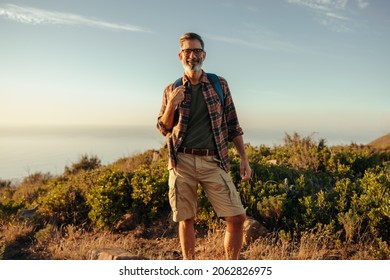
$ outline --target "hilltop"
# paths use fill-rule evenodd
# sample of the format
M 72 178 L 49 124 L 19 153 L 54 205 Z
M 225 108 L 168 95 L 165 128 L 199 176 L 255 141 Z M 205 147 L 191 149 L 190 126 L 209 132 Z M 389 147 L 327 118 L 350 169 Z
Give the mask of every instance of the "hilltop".
M 253 170 L 253 181 L 240 184 L 240 160 L 234 148 L 228 149 L 231 163 L 231 177 L 247 210 L 247 215 L 267 230 L 265 236 L 256 237 L 243 248 L 241 258 L 251 260 L 278 259 L 304 260 L 313 259 L 377 259 L 390 259 L 389 202 L 390 149 L 380 150 L 369 145 L 326 146 L 324 139 L 316 140 L 311 137 L 301 137 L 296 132 L 293 136 L 286 134 L 284 145 L 271 147 L 246 145 L 247 156 Z M 23 259 L 79 260 L 92 258 L 92 251 L 104 248 L 118 248 L 138 257 L 155 260 L 181 259 L 181 249 L 177 234 L 177 224 L 172 222 L 169 203 L 168 172 L 166 164 L 168 152 L 165 146 L 158 150 L 148 150 L 143 153 L 123 158 L 109 165 L 102 165 L 97 157 L 84 155 L 78 162 L 66 167 L 63 174 L 58 176 L 40 172 L 27 176 L 16 188 L 9 182 L 0 179 L 0 260 Z M 198 259 L 223 259 L 224 222 L 217 218 L 204 192 L 199 188 L 198 210 L 195 223 L 197 239 L 196 253 Z M 386 143 L 382 138 L 374 141 Z
M 367 144 L 367 145 L 379 150 L 390 150 L 390 133 L 387 134 L 374 140 Z

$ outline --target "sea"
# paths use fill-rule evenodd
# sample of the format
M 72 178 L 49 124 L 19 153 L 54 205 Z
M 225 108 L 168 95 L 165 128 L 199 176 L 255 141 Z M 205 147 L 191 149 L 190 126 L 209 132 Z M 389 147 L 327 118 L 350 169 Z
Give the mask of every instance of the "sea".
M 80 160 L 83 155 L 94 156 L 100 159 L 101 163 L 104 165 L 114 162 L 122 158 L 132 156 L 150 149 L 160 149 L 164 144 L 164 136 L 160 135 L 155 127 L 139 126 L 23 126 L 25 127 L 18 126 L 14 127 L 0 127 L 0 179 L 4 180 L 19 181 L 25 177 L 38 172 L 49 173 L 53 175 L 59 175 L 63 173 L 66 166 L 70 166 Z
M 48 173 L 55 175 L 59 175 L 63 173 L 66 166 L 70 166 L 80 160 L 83 155 L 96 156 L 103 165 L 112 163 L 122 158 L 128 157 L 152 149 L 160 149 L 165 143 L 165 138 L 159 133 L 154 125 L 148 126 L 14 126 L 0 127 L 0 179 L 19 182 L 25 177 L 37 172 Z M 244 141 L 254 146 L 265 145 L 270 147 L 282 144 L 286 131 L 259 129 L 250 129 L 244 135 Z M 326 138 L 328 144 L 335 144 L 366 143 L 371 140 L 373 136 L 355 135 L 345 135 L 343 139 L 338 132 L 328 138 L 323 135 L 313 134 L 314 139 Z M 299 135 L 307 137 L 308 133 Z M 287 132 L 291 135 L 295 131 Z

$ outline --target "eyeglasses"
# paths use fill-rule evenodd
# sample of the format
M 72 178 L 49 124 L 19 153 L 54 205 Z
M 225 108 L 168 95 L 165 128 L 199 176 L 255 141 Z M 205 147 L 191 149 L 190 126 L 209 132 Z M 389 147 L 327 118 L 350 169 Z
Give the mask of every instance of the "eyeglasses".
M 205 50 L 198 48 L 194 48 L 196 49 L 182 49 L 181 52 L 185 54 L 187 56 L 188 56 L 192 53 L 196 54 L 194 55 L 199 55 L 203 53 L 204 51 Z

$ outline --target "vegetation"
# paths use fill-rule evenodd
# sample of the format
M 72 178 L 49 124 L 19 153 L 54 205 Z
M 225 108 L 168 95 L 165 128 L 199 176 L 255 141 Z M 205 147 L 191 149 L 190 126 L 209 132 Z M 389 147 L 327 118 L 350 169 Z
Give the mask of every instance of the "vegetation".
M 258 239 L 243 250 L 242 257 L 248 259 L 390 259 L 390 151 L 356 144 L 328 147 L 325 140 L 286 134 L 283 145 L 272 147 L 247 145 L 246 149 L 254 175 L 250 183 L 239 183 L 239 158 L 232 146 L 229 151 L 232 164 L 231 175 L 237 186 L 248 215 L 260 222 L 270 231 L 269 235 Z M 159 151 L 149 151 L 103 166 L 96 157 L 83 156 L 78 163 L 66 168 L 61 176 L 39 173 L 28 176 L 17 186 L 0 179 L 0 259 L 87 259 L 89 251 L 97 247 L 122 247 L 153 259 L 169 259 L 180 258 L 180 251 L 175 225 L 170 222 L 170 209 L 168 201 L 168 172 L 166 168 L 167 156 L 166 148 L 162 147 Z M 222 223 L 215 215 L 203 192 L 199 187 L 199 214 L 196 221 L 199 240 L 197 247 L 198 257 L 202 259 L 223 258 L 221 233 Z M 33 220 L 21 221 L 17 218 L 18 211 L 38 206 L 38 213 Z M 126 231 L 120 231 L 118 224 L 127 213 L 134 218 L 135 227 Z

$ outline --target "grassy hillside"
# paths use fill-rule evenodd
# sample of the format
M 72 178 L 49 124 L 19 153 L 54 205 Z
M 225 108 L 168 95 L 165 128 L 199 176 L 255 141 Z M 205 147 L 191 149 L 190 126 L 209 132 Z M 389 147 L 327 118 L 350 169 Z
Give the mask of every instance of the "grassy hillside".
M 370 146 L 376 149 L 381 150 L 390 150 L 390 133 L 388 134 L 383 136 L 367 144 Z
M 228 150 L 232 165 L 231 176 L 237 187 L 248 215 L 268 229 L 269 234 L 258 239 L 242 251 L 243 259 L 390 259 L 390 151 L 379 150 L 370 146 L 353 144 L 345 146 L 328 147 L 325 140 L 286 134 L 284 144 L 274 147 L 245 145 L 253 173 L 252 182 L 240 184 L 239 173 L 239 159 L 233 147 Z M 163 147 L 159 150 L 152 150 L 130 157 L 124 158 L 103 167 L 98 158 L 83 156 L 78 162 L 66 167 L 62 176 L 56 176 L 39 172 L 26 177 L 17 188 L 5 180 L 0 182 L 0 259 L 88 259 L 90 251 L 97 247 L 120 247 L 151 259 L 180 259 L 180 249 L 177 237 L 177 225 L 171 222 L 168 194 L 167 150 Z M 198 215 L 196 219 L 197 236 L 199 241 L 196 250 L 200 259 L 223 259 L 222 241 L 223 224 L 216 216 L 201 188 L 199 188 Z M 37 214 L 25 221 L 21 217 L 21 209 L 31 209 L 36 207 Z

